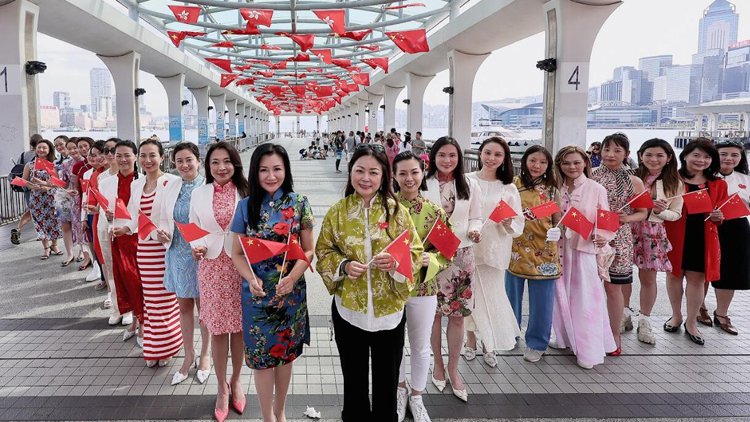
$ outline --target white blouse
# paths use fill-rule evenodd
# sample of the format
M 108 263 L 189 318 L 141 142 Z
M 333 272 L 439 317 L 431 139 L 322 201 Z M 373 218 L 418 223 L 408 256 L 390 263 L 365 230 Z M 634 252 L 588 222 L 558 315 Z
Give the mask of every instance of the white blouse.
M 736 171 L 726 176 L 722 176 L 728 187 L 728 195 L 730 196 L 737 193 L 746 206 L 750 203 L 750 176 Z

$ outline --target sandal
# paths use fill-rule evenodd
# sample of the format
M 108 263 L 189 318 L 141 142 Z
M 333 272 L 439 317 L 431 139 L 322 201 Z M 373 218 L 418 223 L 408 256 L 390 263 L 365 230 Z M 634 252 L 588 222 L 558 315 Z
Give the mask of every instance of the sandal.
M 697 321 L 709 327 L 713 325 L 712 320 L 706 308 L 701 307 L 699 312 L 699 316 L 696 317 Z
M 42 260 L 46 260 L 50 257 L 50 253 L 47 251 L 50 251 L 50 249 L 51 248 L 47 247 L 45 248 L 44 249 L 45 253 L 42 255 L 40 259 Z
M 61 265 L 62 267 L 66 267 L 70 265 L 74 260 L 76 258 L 71 258 L 67 260 L 62 262 Z
M 93 261 L 91 260 L 89 260 L 89 262 L 85 264 L 80 265 L 78 269 L 79 271 L 83 271 L 87 269 L 87 268 L 92 266 L 93 265 Z
M 63 255 L 63 251 L 59 250 L 59 249 L 56 244 L 50 247 L 50 249 L 52 254 L 58 256 Z
M 12 229 L 11 232 L 11 243 L 15 245 L 19 245 L 20 243 L 20 233 L 18 229 Z
M 670 321 L 672 321 L 672 318 L 671 318 L 665 322 L 663 326 L 664 331 L 672 333 L 676 332 L 679 330 L 681 323 L 680 323 L 676 325 L 671 324 Z
M 724 316 L 717 314 L 714 310 L 714 317 L 713 322 L 718 326 L 724 331 L 732 335 L 738 335 L 738 332 L 732 324 L 730 319 L 728 316 Z M 724 321 L 723 323 L 719 318 L 723 319 Z

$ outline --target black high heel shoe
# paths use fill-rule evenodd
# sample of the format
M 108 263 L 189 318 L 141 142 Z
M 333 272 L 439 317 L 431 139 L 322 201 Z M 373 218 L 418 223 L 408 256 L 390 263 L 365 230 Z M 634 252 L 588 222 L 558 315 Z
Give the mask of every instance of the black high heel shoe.
M 705 342 L 703 338 L 692 334 L 689 332 L 685 323 L 684 327 L 685 329 L 685 333 L 689 338 L 690 340 L 696 344 L 703 346 Z

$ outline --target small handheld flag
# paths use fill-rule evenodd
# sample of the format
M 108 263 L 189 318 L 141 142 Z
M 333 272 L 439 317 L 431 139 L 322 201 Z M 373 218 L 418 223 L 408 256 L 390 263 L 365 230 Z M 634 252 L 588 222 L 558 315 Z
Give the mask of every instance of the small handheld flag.
M 185 240 L 188 243 L 202 238 L 211 233 L 205 230 L 204 230 L 198 226 L 194 223 L 182 224 L 175 221 L 175 225 L 176 225 L 180 233 Z
M 529 211 L 531 211 L 537 219 L 545 218 L 561 211 L 556 202 L 550 201 L 543 204 L 530 208 Z
M 705 213 L 711 212 L 714 208 L 706 189 L 695 191 L 683 195 L 684 204 L 687 208 L 688 214 Z
M 404 232 L 395 239 L 385 250 L 387 252 L 391 255 L 398 264 L 396 268 L 396 272 L 403 275 L 410 280 L 413 281 L 410 234 L 408 230 L 404 230 Z
M 502 220 L 513 217 L 517 216 L 517 214 L 505 201 L 501 200 L 496 206 L 492 213 L 490 214 L 489 219 L 499 224 Z
M 440 253 L 448 259 L 452 259 L 461 242 L 459 238 L 454 234 L 452 230 L 445 225 L 439 218 L 434 224 L 433 227 L 428 234 L 426 238 Z
M 583 214 L 583 213 L 574 207 L 571 207 L 562 218 L 561 223 L 578 234 L 585 239 L 588 239 L 594 226 L 594 224 L 587 219 Z
M 288 247 L 285 243 L 264 240 L 253 237 L 242 237 L 240 242 L 247 259 L 251 264 L 255 264 L 271 258 L 280 254 L 286 251 Z
M 290 236 L 286 258 L 290 260 L 304 260 L 309 266 L 310 270 L 314 272 L 314 270 L 307 256 L 301 246 L 298 238 L 296 234 L 291 234 Z
M 49 182 L 55 186 L 60 188 L 64 188 L 68 185 L 67 184 L 66 182 L 51 174 Z
M 150 218 L 143 213 L 143 211 L 139 210 L 138 223 L 138 236 L 141 240 L 145 240 L 156 228 L 156 227 L 150 219 Z
M 116 201 L 114 213 L 114 219 L 125 219 L 129 220 L 133 218 L 132 217 L 129 212 L 122 198 L 117 198 Z
M 11 185 L 19 186 L 20 187 L 24 187 L 28 185 L 28 181 L 20 177 L 15 177 L 11 183 Z
M 622 210 L 629 205 L 632 208 L 645 208 L 650 209 L 654 208 L 654 204 L 649 191 L 645 190 L 630 198 L 626 204 L 617 210 L 618 211 Z
M 598 229 L 600 229 L 613 232 L 617 232 L 619 229 L 619 215 L 614 212 L 601 209 L 597 211 L 597 220 L 596 225 Z

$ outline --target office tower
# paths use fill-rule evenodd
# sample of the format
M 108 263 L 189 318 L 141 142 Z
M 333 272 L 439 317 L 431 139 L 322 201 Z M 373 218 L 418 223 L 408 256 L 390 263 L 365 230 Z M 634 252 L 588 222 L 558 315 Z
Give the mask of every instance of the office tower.
M 663 75 L 663 69 L 672 66 L 673 56 L 671 55 L 660 55 L 658 56 L 653 56 L 640 58 L 639 61 L 638 69 L 644 72 L 644 74 L 649 82 L 654 82 L 655 78 Z
M 599 103 L 601 98 L 600 95 L 601 90 L 600 86 L 593 86 L 595 87 L 590 87 L 588 93 L 588 104 L 590 105 Z
M 690 85 L 692 65 L 683 65 L 681 66 L 675 66 L 665 69 L 666 85 L 666 102 L 670 103 L 677 102 L 681 102 L 688 103 L 690 100 Z
M 621 81 L 626 80 L 630 78 L 629 75 L 630 72 L 635 71 L 635 68 L 631 66 L 622 66 L 614 69 L 613 74 L 613 80 L 616 81 Z
M 750 91 L 750 40 L 741 42 L 730 45 L 727 55 L 723 80 L 723 93 L 727 94 Z
M 643 71 L 633 69 L 628 72 L 622 83 L 622 102 L 634 105 L 642 105 L 649 104 L 652 99 L 652 84 L 645 76 Z
M 694 54 L 692 58 L 690 90 L 690 103 L 695 104 L 712 101 L 720 98 L 723 81 L 724 59 L 725 55 L 722 49 L 717 48 L 715 49 L 709 49 L 702 53 Z
M 602 103 L 618 102 L 622 101 L 622 81 L 611 80 L 601 84 L 600 98 Z
M 107 68 L 93 68 L 90 72 L 91 109 L 93 113 L 100 109 L 97 104 L 97 99 L 101 97 L 112 97 L 112 90 L 111 77 Z
M 652 99 L 653 103 L 657 104 L 661 104 L 666 103 L 667 93 L 667 76 L 665 75 L 654 78 L 653 86 L 653 90 Z
M 68 108 L 70 107 L 70 94 L 67 92 L 53 92 L 53 105 L 59 109 Z
M 735 10 L 735 6 L 726 0 L 715 0 L 708 8 L 704 10 L 703 16 L 699 22 L 698 54 L 710 49 L 718 48 L 726 51 L 730 44 L 737 42 L 739 17 Z

